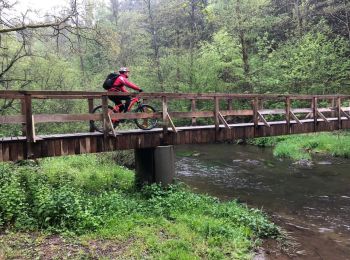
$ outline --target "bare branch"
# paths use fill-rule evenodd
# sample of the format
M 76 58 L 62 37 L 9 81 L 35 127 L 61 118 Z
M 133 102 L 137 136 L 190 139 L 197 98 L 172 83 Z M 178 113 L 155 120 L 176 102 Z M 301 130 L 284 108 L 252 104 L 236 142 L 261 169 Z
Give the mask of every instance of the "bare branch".
M 52 27 L 58 27 L 68 21 L 74 14 L 70 14 L 62 20 L 56 22 L 48 23 L 29 24 L 23 24 L 19 26 L 15 27 L 8 28 L 4 28 L 0 29 L 0 33 L 5 33 L 17 31 L 22 31 L 28 29 L 34 29 Z

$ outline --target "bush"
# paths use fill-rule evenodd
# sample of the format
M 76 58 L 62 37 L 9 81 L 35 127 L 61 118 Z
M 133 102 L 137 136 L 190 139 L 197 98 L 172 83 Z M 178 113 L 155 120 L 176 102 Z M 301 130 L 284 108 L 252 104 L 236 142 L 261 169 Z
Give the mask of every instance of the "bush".
M 0 176 L 0 224 L 5 224 L 10 225 L 15 223 L 16 219 L 18 219 L 23 213 L 27 211 L 28 207 L 26 200 L 24 188 L 20 182 L 19 178 L 15 173 L 14 175 L 10 166 L 5 164 L 0 166 L 1 167 Z
M 165 189 L 158 185 L 145 186 L 139 193 L 133 189 L 133 173 L 114 164 L 110 157 L 90 155 L 88 156 L 76 156 L 42 160 L 39 165 L 28 165 L 2 164 L 0 183 L 0 225 L 6 228 L 13 228 L 21 230 L 44 230 L 57 233 L 65 232 L 97 236 L 103 238 L 110 237 L 131 243 L 132 252 L 128 248 L 126 258 L 142 258 L 146 256 L 157 259 L 179 256 L 191 258 L 200 258 L 207 255 L 222 258 L 248 258 L 250 248 L 255 245 L 258 238 L 273 237 L 279 234 L 278 228 L 270 222 L 262 212 L 248 208 L 235 202 L 222 203 L 217 199 L 209 196 L 195 194 L 178 184 Z
M 29 165 L 1 164 L 0 187 L 0 224 L 8 226 L 13 225 L 20 229 L 31 229 L 36 227 L 42 229 L 47 229 L 55 231 L 71 230 L 78 232 L 85 230 L 93 230 L 103 224 L 101 218 L 103 210 L 98 208 L 99 204 L 103 205 L 104 201 L 98 201 L 94 195 L 104 194 L 108 191 L 112 191 L 117 187 L 126 190 L 132 186 L 132 181 L 133 175 L 124 169 L 110 162 L 105 161 L 97 156 L 72 156 L 74 157 L 51 158 L 42 160 L 39 167 L 35 165 Z M 103 200 L 107 200 L 104 196 Z M 101 198 L 101 195 L 96 197 Z

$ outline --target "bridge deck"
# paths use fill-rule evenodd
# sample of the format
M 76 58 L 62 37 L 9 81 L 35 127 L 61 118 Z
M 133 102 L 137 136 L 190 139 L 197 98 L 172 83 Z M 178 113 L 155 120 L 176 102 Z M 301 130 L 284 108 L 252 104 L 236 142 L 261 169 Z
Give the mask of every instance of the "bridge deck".
M 74 133 L 62 134 L 40 135 L 36 135 L 36 141 L 50 139 L 77 138 L 99 136 L 103 136 L 103 133 L 99 132 L 87 132 L 83 133 Z M 119 136 L 135 134 L 141 134 L 162 133 L 164 128 L 153 128 L 155 129 L 147 130 L 134 129 L 126 130 L 121 130 L 116 132 L 116 135 Z M 176 127 L 177 132 L 185 131 L 206 130 L 215 129 L 215 125 L 207 125 L 203 126 L 190 126 Z M 24 136 L 16 136 L 12 137 L 0 137 L 0 143 L 12 142 L 17 141 L 25 141 L 28 139 Z M 250 127 L 254 126 L 254 123 L 238 123 L 236 124 L 227 124 L 231 128 L 246 127 Z M 269 124 L 272 125 L 284 125 L 287 123 L 284 121 L 270 121 Z M 304 123 L 312 123 L 315 121 L 312 119 L 305 119 L 298 121 Z M 338 118 L 327 118 L 328 121 L 338 121 Z M 222 129 L 226 129 L 225 125 L 221 124 L 220 123 L 219 128 Z M 294 120 L 291 120 L 290 123 L 293 124 L 298 124 L 298 122 Z M 168 127 L 168 132 L 170 133 L 174 132 L 172 128 Z M 318 122 L 324 122 L 324 119 L 317 119 Z M 258 125 L 260 126 L 264 126 L 264 123 L 259 122 Z M 341 120 L 347 120 L 347 117 L 342 117 Z M 109 136 L 112 137 L 112 135 L 110 132 Z

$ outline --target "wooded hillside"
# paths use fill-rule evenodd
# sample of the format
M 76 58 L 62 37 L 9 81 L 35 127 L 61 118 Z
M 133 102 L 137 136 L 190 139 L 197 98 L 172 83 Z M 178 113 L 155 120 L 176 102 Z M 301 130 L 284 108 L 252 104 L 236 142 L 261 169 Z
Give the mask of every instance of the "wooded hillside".
M 35 16 L 46 18 L 39 21 L 33 18 L 33 13 L 19 14 L 12 0 L 5 0 L 0 2 L 0 58 L 1 62 L 0 81 L 0 89 L 61 90 L 103 90 L 101 86 L 106 74 L 122 66 L 128 66 L 132 69 L 131 80 L 144 88 L 148 92 L 168 91 L 173 92 L 296 93 L 319 94 L 350 93 L 350 2 L 346 0 L 173 0 L 123 0 L 95 1 L 89 0 L 71 1 L 66 10 L 56 10 L 47 15 L 40 13 Z M 12 105 L 8 100 L 0 106 L 1 111 Z

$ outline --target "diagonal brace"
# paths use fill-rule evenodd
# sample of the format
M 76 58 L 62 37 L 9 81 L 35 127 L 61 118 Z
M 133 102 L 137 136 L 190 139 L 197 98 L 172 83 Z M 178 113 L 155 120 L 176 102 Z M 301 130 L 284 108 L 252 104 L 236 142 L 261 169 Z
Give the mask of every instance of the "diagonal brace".
M 329 120 L 318 110 L 317 109 L 317 113 L 325 122 L 329 123 Z
M 230 129 L 230 127 L 227 122 L 223 116 L 219 111 L 218 113 L 218 117 L 221 122 L 225 125 L 225 128 Z
M 302 125 L 303 124 L 291 110 L 290 113 L 290 114 L 293 119 L 299 124 Z
M 169 114 L 170 113 L 166 113 L 166 116 L 173 131 L 176 133 L 178 132 Z
M 272 127 L 270 125 L 263 116 L 260 112 L 257 112 L 260 119 L 264 124 L 265 126 L 270 127 Z

